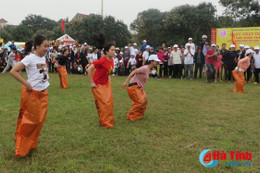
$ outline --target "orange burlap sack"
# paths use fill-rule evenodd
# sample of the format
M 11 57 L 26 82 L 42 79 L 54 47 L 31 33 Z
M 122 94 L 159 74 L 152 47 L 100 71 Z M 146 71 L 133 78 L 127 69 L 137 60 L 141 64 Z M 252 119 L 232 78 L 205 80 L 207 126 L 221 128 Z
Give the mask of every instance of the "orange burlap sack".
M 99 122 L 101 126 L 108 128 L 110 128 L 114 126 L 114 118 L 113 101 L 113 97 L 112 93 L 110 80 L 104 85 L 97 84 L 97 88 L 92 88 L 92 90 L 94 97 L 97 110 L 99 117 Z
M 134 86 L 127 87 L 128 94 L 129 96 L 132 100 L 132 107 L 130 111 L 127 115 L 127 118 L 132 121 L 138 120 L 139 119 L 143 117 L 145 113 L 148 102 L 147 97 L 143 89 L 137 85 L 132 85 Z
M 244 89 L 243 88 L 246 83 L 245 79 L 244 74 L 243 72 L 238 72 L 235 70 L 232 71 L 234 79 L 236 82 L 236 83 L 235 87 L 233 91 L 235 92 L 239 92 L 243 93 L 244 91 Z
M 21 91 L 21 99 L 20 110 L 17 122 L 16 132 L 15 136 L 16 146 L 16 156 L 25 156 L 29 153 L 31 149 L 35 149 L 37 146 L 38 138 L 41 130 L 46 118 L 47 113 L 48 101 L 48 91 L 47 89 L 42 92 L 33 90 L 34 91 L 28 92 L 26 91 L 26 87 L 22 86 Z
M 67 73 L 66 66 L 61 66 L 57 68 L 60 80 L 60 88 L 66 88 L 64 89 L 68 88 L 68 86 Z

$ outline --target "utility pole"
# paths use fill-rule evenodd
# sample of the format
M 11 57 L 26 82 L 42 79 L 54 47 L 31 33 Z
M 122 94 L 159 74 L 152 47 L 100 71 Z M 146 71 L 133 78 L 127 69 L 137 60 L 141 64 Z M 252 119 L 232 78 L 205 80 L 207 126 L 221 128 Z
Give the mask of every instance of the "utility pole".
M 103 19 L 103 0 L 101 0 L 101 15 Z

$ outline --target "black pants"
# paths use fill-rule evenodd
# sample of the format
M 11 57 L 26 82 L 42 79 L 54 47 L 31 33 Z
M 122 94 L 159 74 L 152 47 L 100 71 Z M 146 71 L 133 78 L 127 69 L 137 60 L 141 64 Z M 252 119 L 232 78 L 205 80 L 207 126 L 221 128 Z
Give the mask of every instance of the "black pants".
M 259 83 L 259 78 L 260 68 L 256 69 L 255 70 L 254 74 L 255 76 L 255 82 Z
M 171 66 L 168 66 L 169 70 L 169 76 L 172 76 L 173 72 L 173 65 L 169 65 Z
M 182 64 L 174 64 L 173 67 L 173 77 L 176 78 L 181 78 L 182 74 Z
M 252 77 L 251 66 L 249 66 L 247 70 L 247 71 L 244 72 L 246 82 L 247 81 L 248 82 L 251 78 Z
M 231 80 L 232 75 L 233 77 L 232 72 L 235 68 L 235 64 L 227 64 L 227 73 L 228 81 L 232 81 Z
M 194 77 L 195 80 L 197 77 L 197 73 L 199 69 L 199 78 L 201 79 L 202 78 L 202 74 L 203 64 L 195 64 L 195 68 Z
M 227 80 L 228 80 L 227 71 L 227 64 L 223 64 L 222 67 L 222 75 L 223 73 L 223 69 L 224 71 L 224 79 Z
M 163 64 L 160 64 L 159 77 L 162 77 L 162 71 L 164 71 L 164 77 L 167 77 L 168 75 L 168 62 L 163 62 Z

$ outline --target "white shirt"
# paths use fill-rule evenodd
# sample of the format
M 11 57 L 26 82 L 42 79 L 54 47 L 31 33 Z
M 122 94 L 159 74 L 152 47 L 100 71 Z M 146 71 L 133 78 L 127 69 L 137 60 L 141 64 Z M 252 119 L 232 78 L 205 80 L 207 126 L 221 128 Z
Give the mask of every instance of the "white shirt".
M 21 61 L 26 67 L 26 70 L 28 79 L 27 82 L 29 82 L 31 85 L 33 90 L 42 91 L 48 88 L 49 84 L 50 85 L 48 81 L 49 77 L 48 72 L 48 67 L 46 64 L 45 58 L 44 57 L 40 57 L 34 54 L 31 54 L 27 56 Z
M 254 54 L 255 64 L 255 68 L 260 69 L 260 51 L 258 54 Z
M 182 64 L 181 57 L 182 55 L 180 50 L 175 51 L 174 49 L 171 53 L 172 58 L 173 60 L 173 64 Z
M 115 57 L 114 60 L 114 67 L 117 67 L 118 62 L 119 62 L 117 57 Z
M 195 51 L 196 50 L 195 45 L 194 43 L 190 43 L 191 45 L 191 49 L 193 49 Z M 188 43 L 185 44 L 185 49 L 187 49 L 187 45 Z
M 97 54 L 93 54 L 95 53 L 91 54 L 87 54 L 89 55 L 86 57 L 90 58 L 90 63 L 92 63 L 97 60 L 98 60 L 98 58 Z
M 190 52 L 192 53 L 189 53 L 188 53 L 188 49 L 185 49 L 184 51 L 184 55 L 188 54 L 187 55 L 188 56 L 184 56 L 184 64 L 193 64 L 193 59 L 194 53 L 195 55 L 195 51 L 192 49 L 190 49 Z M 193 56 L 192 55 L 190 54 L 193 54 Z
M 136 59 L 134 58 L 130 58 L 128 62 L 129 62 L 129 66 L 130 64 L 131 66 L 136 64 Z
M 149 52 L 148 51 L 144 51 L 143 54 L 144 60 L 147 61 L 149 57 Z

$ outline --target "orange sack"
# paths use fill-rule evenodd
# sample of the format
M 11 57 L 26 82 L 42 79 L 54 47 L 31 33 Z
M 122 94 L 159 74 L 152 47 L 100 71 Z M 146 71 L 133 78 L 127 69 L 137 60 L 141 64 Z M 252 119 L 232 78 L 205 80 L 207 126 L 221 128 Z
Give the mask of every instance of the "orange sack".
M 244 91 L 244 89 L 243 88 L 246 83 L 245 79 L 244 74 L 243 72 L 238 72 L 235 70 L 233 70 L 233 76 L 236 82 L 236 83 L 235 87 L 233 91 L 235 92 L 239 92 L 243 93 Z
M 92 90 L 94 97 L 97 110 L 99 117 L 99 122 L 101 126 L 105 127 L 110 128 L 114 126 L 114 118 L 113 101 L 113 97 L 112 93 L 110 80 L 104 85 L 99 84 L 98 83 L 97 88 L 92 88 Z
M 16 146 L 16 156 L 25 156 L 29 153 L 31 149 L 35 149 L 37 146 L 38 138 L 42 127 L 45 121 L 47 113 L 48 101 L 48 91 L 47 89 L 42 92 L 34 90 L 30 92 L 26 91 L 26 87 L 22 85 L 21 92 L 21 99 L 20 110 L 17 122 L 16 132 L 15 136 Z
M 66 88 L 64 89 L 68 88 L 68 86 L 67 73 L 66 66 L 61 66 L 57 68 L 60 80 L 60 88 Z
M 142 87 L 141 87 L 137 85 L 132 85 L 134 86 L 127 87 L 128 94 L 129 96 L 132 100 L 132 107 L 130 111 L 127 115 L 127 118 L 132 121 L 138 120 L 139 119 L 143 117 L 145 113 L 148 102 L 147 97 Z

